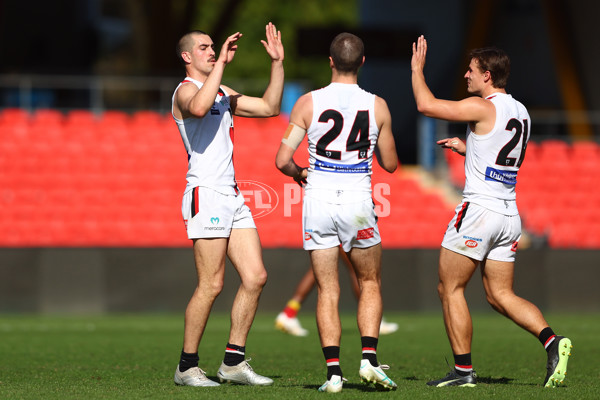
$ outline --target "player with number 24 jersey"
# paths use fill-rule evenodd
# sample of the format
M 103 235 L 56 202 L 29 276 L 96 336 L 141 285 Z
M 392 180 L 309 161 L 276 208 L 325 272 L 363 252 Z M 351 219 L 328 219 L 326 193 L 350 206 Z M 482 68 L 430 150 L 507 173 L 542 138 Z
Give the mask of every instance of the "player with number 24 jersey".
M 311 92 L 313 104 L 313 114 L 311 124 L 307 131 L 307 136 L 309 148 L 309 165 L 306 189 L 308 193 L 311 189 L 347 190 L 371 193 L 371 178 L 373 153 L 379 133 L 374 113 L 375 95 L 369 93 L 362 89 L 356 84 L 343 84 L 334 82 L 324 88 Z

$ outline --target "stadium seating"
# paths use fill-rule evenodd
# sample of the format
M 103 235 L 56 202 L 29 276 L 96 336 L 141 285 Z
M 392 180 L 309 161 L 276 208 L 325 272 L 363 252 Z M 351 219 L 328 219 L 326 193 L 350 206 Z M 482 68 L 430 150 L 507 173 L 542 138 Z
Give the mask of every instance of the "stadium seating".
M 130 114 L 114 110 L 97 115 L 87 110 L 76 110 L 63 113 L 55 110 L 38 110 L 30 114 L 22 109 L 2 109 L 0 113 L 0 130 L 4 138 L 0 143 L 0 247 L 127 247 L 136 246 L 189 247 L 180 213 L 181 197 L 184 189 L 187 157 L 171 116 L 151 111 L 141 111 Z M 600 248 L 600 186 L 594 174 L 600 165 L 600 147 L 590 142 L 565 143 L 553 141 L 529 144 L 524 165 L 519 175 L 518 200 L 526 230 L 536 235 L 545 236 L 552 247 L 569 248 Z M 253 210 L 264 247 L 301 247 L 301 189 L 291 180 L 276 170 L 273 161 L 288 120 L 284 117 L 265 119 L 235 118 L 235 162 L 236 178 L 249 206 Z M 375 162 L 373 175 L 374 197 L 383 243 L 387 248 L 438 248 L 447 224 L 453 216 L 455 204 L 449 203 L 433 188 L 424 185 L 403 166 L 394 174 L 385 173 Z M 460 188 L 464 183 L 464 158 L 452 152 L 446 152 L 451 182 Z M 299 164 L 307 165 L 307 150 L 304 142 L 295 156 Z

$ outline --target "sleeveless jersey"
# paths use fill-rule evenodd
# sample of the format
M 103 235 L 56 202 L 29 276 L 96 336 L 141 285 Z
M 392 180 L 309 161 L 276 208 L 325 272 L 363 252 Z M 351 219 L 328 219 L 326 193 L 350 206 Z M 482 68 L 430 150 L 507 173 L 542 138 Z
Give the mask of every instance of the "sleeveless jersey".
M 191 117 L 182 120 L 177 118 L 173 115 L 188 155 L 188 165 L 186 193 L 198 186 L 207 187 L 227 195 L 236 195 L 236 185 L 232 158 L 233 154 L 233 121 L 229 95 L 224 90 L 220 88 L 210 112 L 202 118 Z M 199 89 L 204 84 L 192 78 L 188 77 L 178 85 L 172 99 L 173 105 L 175 100 L 175 93 L 183 83 L 190 82 L 194 83 Z
M 374 113 L 375 95 L 362 90 L 357 84 L 330 83 L 327 87 L 311 92 L 313 104 L 313 117 L 307 132 L 309 156 L 309 165 L 306 189 L 307 193 L 311 190 L 337 191 L 339 195 L 342 191 L 353 192 L 363 192 L 370 196 L 373 153 L 379 133 Z
M 523 161 L 530 134 L 531 120 L 526 108 L 508 94 L 496 93 L 487 97 L 494 104 L 496 111 L 496 119 L 494 127 L 489 133 L 482 135 L 477 135 L 468 128 L 465 161 L 465 179 L 464 199 L 494 211 L 507 215 L 517 215 L 516 196 L 515 188 L 517 180 L 517 173 Z

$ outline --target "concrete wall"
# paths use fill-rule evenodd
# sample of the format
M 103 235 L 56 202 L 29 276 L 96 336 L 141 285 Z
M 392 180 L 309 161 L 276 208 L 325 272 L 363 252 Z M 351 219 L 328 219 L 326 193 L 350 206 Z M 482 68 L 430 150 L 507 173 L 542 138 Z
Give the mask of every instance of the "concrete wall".
M 196 279 L 191 249 L 68 249 L 33 248 L 29 249 L 0 249 L 0 312 L 81 313 L 183 311 L 194 288 Z M 597 289 L 597 283 L 600 279 L 600 251 L 524 250 L 519 253 L 515 276 L 515 291 L 536 304 L 544 311 L 600 311 L 600 293 Z M 385 250 L 383 256 L 383 295 L 385 310 L 420 311 L 440 311 L 436 290 L 438 250 Z M 259 311 L 278 312 L 291 296 L 297 283 L 308 268 L 308 254 L 300 249 L 266 249 L 264 253 L 264 261 L 269 273 L 269 280 L 261 298 Z M 225 287 L 215 306 L 215 310 L 229 310 L 240 280 L 232 266 L 228 264 Z M 483 291 L 479 273 L 477 271 L 466 293 L 472 310 L 489 310 Z M 342 294 L 340 309 L 354 311 L 356 305 L 344 267 L 340 267 Z M 304 309 L 313 310 L 316 303 L 315 289 L 304 304 Z

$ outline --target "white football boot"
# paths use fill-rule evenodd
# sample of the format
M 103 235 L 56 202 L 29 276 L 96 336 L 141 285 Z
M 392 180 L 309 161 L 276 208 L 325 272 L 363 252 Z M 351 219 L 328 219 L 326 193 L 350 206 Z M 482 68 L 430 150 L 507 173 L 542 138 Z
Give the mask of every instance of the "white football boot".
M 195 367 L 189 369 L 181 373 L 178 365 L 175 372 L 174 379 L 175 384 L 181 386 L 211 387 L 220 386 L 219 383 L 213 381 L 207 378 L 205 373 L 201 368 Z
M 277 317 L 275 324 L 276 328 L 280 330 L 285 333 L 295 336 L 303 337 L 308 335 L 308 330 L 304 329 L 301 325 L 299 321 L 296 317 L 292 318 L 288 317 L 284 312 L 280 312 Z
M 348 381 L 346 379 L 341 377 L 338 375 L 332 375 L 332 377 L 321 386 L 318 390 L 320 392 L 337 393 L 342 391 L 344 381 Z
M 222 363 L 217 373 L 217 376 L 221 382 L 235 383 L 248 385 L 267 386 L 273 384 L 273 380 L 267 377 L 256 374 L 248 363 L 249 359 L 234 366 L 227 366 L 226 364 Z

